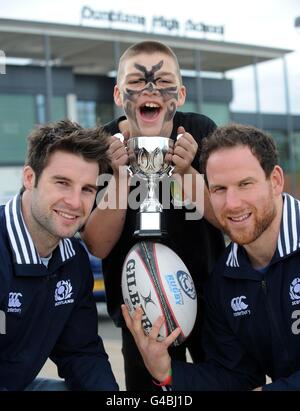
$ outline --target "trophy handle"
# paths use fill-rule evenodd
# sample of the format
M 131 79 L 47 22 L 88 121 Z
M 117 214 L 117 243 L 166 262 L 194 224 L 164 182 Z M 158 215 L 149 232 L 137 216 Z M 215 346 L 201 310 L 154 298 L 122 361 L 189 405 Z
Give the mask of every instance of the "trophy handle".
M 131 178 L 132 177 L 134 176 L 134 172 L 132 167 L 130 164 L 128 167 L 127 165 L 127 170 Z
M 122 133 L 117 133 L 113 135 L 113 136 L 117 138 L 123 143 L 124 143 L 124 137 Z
M 167 177 L 171 177 L 175 168 L 175 166 L 171 165 L 170 165 L 166 168 L 165 173 L 169 176 Z M 181 132 L 179 135 L 178 133 L 176 140 L 178 141 L 183 135 Z
M 175 168 L 175 166 L 171 165 L 169 165 L 165 171 L 165 172 L 168 176 L 168 177 L 172 176 L 173 172 Z

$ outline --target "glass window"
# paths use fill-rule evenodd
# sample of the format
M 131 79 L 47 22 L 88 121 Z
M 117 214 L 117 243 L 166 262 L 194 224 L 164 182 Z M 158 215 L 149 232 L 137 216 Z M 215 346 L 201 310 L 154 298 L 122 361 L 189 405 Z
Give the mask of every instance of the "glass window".
M 45 106 L 45 97 L 43 94 L 39 94 L 36 96 L 36 100 L 37 118 L 37 122 L 40 124 L 45 123 L 46 119 Z
M 230 121 L 229 105 L 223 103 L 207 102 L 202 102 L 202 114 L 203 114 L 211 118 L 218 126 L 226 124 Z M 198 112 L 197 106 L 196 102 L 190 101 L 187 100 L 183 106 L 179 107 L 179 111 L 186 112 Z
M 113 120 L 114 118 L 114 109 L 112 104 L 110 103 L 97 103 L 96 109 L 97 123 L 98 124 L 104 124 Z
M 300 131 L 298 131 L 294 133 L 294 141 L 295 153 L 296 171 L 296 182 L 298 190 L 295 194 L 298 197 L 296 198 L 300 198 Z
M 26 138 L 28 134 L 32 129 L 36 121 L 35 100 L 34 96 L 28 95 L 16 95 L 0 94 L 0 137 L 1 141 L 0 160 L 0 164 L 24 164 L 24 160 L 26 148 Z
M 77 103 L 77 107 L 78 123 L 83 127 L 93 127 L 96 123 L 96 102 L 94 101 L 79 101 L 78 99 Z
M 267 130 L 267 131 L 274 139 L 276 143 L 279 155 L 279 163 L 280 165 L 286 173 L 289 172 L 289 150 L 288 139 L 286 134 L 282 132 L 274 130 L 270 131 L 271 130 Z
M 114 119 L 114 115 L 113 106 L 111 103 L 98 103 L 95 101 L 89 101 L 77 100 L 77 107 L 78 121 L 81 126 L 86 127 L 93 127 L 97 124 L 104 124 Z
M 300 194 L 300 183 L 299 185 L 300 177 L 300 132 L 295 132 L 293 136 L 294 151 L 295 157 L 296 174 L 294 177 L 291 175 L 292 169 L 290 159 L 289 146 L 289 142 L 288 137 L 286 133 L 275 130 L 269 131 L 268 129 L 268 133 L 272 135 L 275 140 L 279 155 L 279 163 L 282 168 L 284 172 L 285 178 L 285 183 L 284 190 L 299 198 Z M 294 186 L 295 183 L 294 178 L 296 179 L 296 189 Z
M 178 108 L 178 111 L 185 112 L 197 112 L 197 105 L 196 103 L 192 101 L 186 100 L 184 105 L 183 106 Z
M 300 174 L 300 131 L 296 132 L 295 132 L 293 136 L 293 140 L 295 149 L 295 153 L 296 163 L 297 170 Z
M 223 103 L 209 102 L 203 102 L 202 109 L 202 114 L 204 114 L 209 117 L 219 126 L 226 124 L 230 121 L 229 107 L 228 105 Z
M 51 121 L 58 121 L 62 119 L 66 118 L 66 102 L 65 97 L 59 96 L 54 96 L 53 98 L 52 96 L 51 115 Z M 37 122 L 37 123 L 41 124 L 46 122 L 46 106 L 45 95 L 39 93 L 36 97 Z
M 64 96 L 53 96 L 52 99 L 52 104 L 51 117 L 52 117 L 51 121 L 58 121 L 63 119 L 66 118 L 66 100 Z

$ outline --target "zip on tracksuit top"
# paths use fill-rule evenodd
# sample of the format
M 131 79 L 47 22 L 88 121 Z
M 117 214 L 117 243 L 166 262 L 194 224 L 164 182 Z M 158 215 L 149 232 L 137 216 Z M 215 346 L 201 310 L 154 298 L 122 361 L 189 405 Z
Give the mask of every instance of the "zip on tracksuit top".
M 93 287 L 93 277 L 90 269 L 89 260 L 86 252 L 76 239 L 62 239 L 57 247 L 53 252 L 47 268 L 43 263 L 34 245 L 23 218 L 21 208 L 21 198 L 19 194 L 4 206 L 0 206 L 0 380 L 0 389 L 9 390 L 23 390 L 33 381 L 49 356 L 56 363 L 60 377 L 64 378 L 70 389 L 79 390 L 118 390 L 101 338 L 97 335 L 97 313 L 92 291 Z
M 244 248 L 234 243 L 230 244 L 216 266 L 207 284 L 205 295 L 206 307 L 205 314 L 204 345 L 207 362 L 198 366 L 173 361 L 173 390 L 249 390 L 262 385 L 264 390 L 300 390 L 300 202 L 288 194 L 283 194 L 284 201 L 281 225 L 275 253 L 269 265 L 265 270 L 257 271 L 251 265 Z M 273 383 L 264 385 L 266 374 L 272 379 Z

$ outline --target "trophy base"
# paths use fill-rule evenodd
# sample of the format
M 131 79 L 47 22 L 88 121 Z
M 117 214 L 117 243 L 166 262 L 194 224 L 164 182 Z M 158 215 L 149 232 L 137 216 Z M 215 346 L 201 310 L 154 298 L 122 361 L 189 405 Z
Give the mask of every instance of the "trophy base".
M 152 238 L 154 237 L 159 238 L 167 236 L 167 231 L 162 225 L 161 216 L 162 212 L 139 212 L 137 215 L 137 226 L 140 228 L 134 231 L 134 237 L 143 238 L 149 237 Z

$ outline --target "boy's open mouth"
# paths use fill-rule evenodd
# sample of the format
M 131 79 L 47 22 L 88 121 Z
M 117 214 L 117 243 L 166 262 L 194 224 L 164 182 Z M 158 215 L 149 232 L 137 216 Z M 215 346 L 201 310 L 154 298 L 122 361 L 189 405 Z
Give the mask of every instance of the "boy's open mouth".
M 151 102 L 153 103 L 146 103 L 140 106 L 140 114 L 143 120 L 153 120 L 157 118 L 162 108 L 161 107 L 159 104 L 155 103 Z

